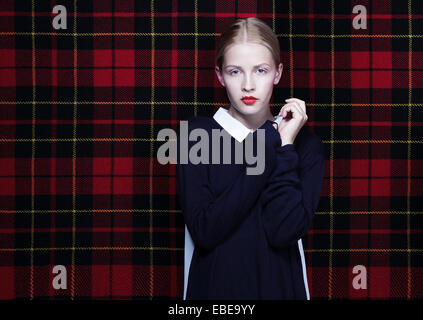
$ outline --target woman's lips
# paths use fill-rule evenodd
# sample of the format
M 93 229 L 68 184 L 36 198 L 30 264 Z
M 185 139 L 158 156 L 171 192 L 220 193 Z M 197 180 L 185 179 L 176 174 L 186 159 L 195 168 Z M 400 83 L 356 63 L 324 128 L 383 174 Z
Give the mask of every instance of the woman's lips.
M 245 104 L 250 105 L 254 103 L 256 103 L 254 102 L 258 99 L 254 97 L 245 97 L 241 99 Z

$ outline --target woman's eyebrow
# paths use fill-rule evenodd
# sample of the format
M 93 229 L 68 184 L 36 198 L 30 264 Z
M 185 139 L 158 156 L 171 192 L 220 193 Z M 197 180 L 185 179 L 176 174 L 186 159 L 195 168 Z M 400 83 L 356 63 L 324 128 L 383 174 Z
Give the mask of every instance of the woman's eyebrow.
M 230 67 L 234 67 L 242 69 L 242 68 L 241 66 L 233 65 L 226 65 L 225 68 Z M 259 67 L 263 65 L 268 65 L 268 66 L 270 65 L 266 63 L 262 63 L 253 67 L 255 68 Z

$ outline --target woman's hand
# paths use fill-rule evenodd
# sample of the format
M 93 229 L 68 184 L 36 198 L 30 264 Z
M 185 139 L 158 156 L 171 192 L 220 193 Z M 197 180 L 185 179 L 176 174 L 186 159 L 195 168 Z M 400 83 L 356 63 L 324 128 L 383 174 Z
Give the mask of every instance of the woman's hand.
M 283 117 L 278 128 L 279 133 L 281 137 L 282 142 L 282 146 L 289 144 L 293 144 L 296 137 L 301 128 L 305 124 L 308 119 L 306 112 L 305 102 L 299 99 L 294 98 L 284 100 L 287 102 L 280 110 L 279 115 Z

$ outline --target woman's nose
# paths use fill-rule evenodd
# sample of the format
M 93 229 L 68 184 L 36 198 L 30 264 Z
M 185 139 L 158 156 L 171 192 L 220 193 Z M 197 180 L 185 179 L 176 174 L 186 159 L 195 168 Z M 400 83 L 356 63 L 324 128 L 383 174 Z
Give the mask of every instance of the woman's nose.
M 253 90 L 255 86 L 253 78 L 253 76 L 247 74 L 244 78 L 243 84 L 243 88 L 245 91 L 249 91 Z

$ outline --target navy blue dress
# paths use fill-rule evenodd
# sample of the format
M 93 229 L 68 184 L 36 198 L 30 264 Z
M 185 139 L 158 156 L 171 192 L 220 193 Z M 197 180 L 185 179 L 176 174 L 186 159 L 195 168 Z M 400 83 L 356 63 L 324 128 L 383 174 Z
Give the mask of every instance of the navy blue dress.
M 181 138 L 178 136 L 178 151 L 177 174 L 179 199 L 185 221 L 195 246 L 189 272 L 186 300 L 221 299 L 306 299 L 306 294 L 299 250 L 297 241 L 306 234 L 311 226 L 313 215 L 317 208 L 320 197 L 324 172 L 324 147 L 319 137 L 305 127 L 301 128 L 293 144 L 283 145 L 279 134 L 273 126 L 269 119 L 259 129 L 265 129 L 265 171 L 259 175 L 247 175 L 246 171 L 248 163 L 237 164 L 232 156 L 232 164 L 223 164 L 222 147 L 220 154 L 220 164 L 212 164 L 212 129 L 224 130 L 215 119 L 200 116 L 188 118 L 188 132 L 200 127 L 208 132 L 209 146 L 209 164 L 180 164 L 180 148 Z M 237 141 L 231 136 L 231 150 L 233 155 Z M 252 133 L 257 153 L 257 130 Z M 189 141 L 189 150 L 198 141 Z

